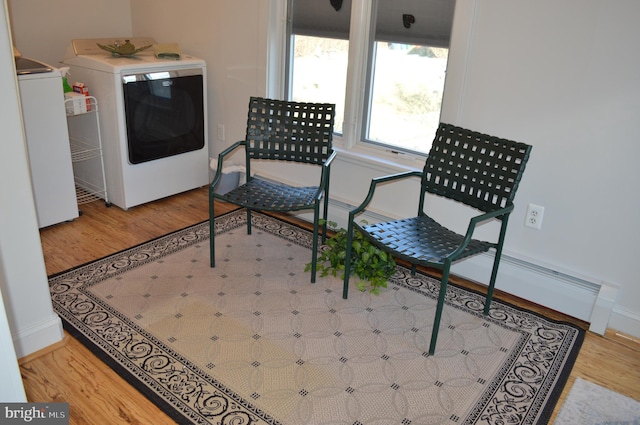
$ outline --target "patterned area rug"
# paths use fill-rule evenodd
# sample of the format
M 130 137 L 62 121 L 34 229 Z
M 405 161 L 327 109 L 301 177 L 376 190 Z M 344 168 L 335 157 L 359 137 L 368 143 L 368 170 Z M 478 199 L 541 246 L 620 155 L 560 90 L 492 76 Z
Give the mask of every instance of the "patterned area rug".
M 572 387 L 553 425 L 640 425 L 640 402 L 585 380 L 577 378 Z
M 387 289 L 378 296 L 352 289 L 348 300 L 342 300 L 342 281 L 334 278 L 319 278 L 314 285 L 303 268 L 310 258 L 310 232 L 262 214 L 253 214 L 253 235 L 246 235 L 246 213 L 238 211 L 216 219 L 217 267 L 209 268 L 208 223 L 203 223 L 49 278 L 55 311 L 62 317 L 66 328 L 179 423 L 214 424 L 401 424 L 546 424 L 571 370 L 584 336 L 582 330 L 494 300 L 489 318 L 482 315 L 484 296 L 450 285 L 435 356 L 427 355 L 439 281 L 424 275 L 411 276 L 409 271 L 399 266 Z

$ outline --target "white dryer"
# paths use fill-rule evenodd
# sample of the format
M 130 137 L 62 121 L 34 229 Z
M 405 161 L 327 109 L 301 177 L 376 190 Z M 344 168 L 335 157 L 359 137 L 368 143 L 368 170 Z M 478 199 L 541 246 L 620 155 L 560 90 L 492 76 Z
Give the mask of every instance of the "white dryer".
M 129 57 L 113 55 L 97 46 L 123 44 L 127 40 L 136 47 L 155 44 L 155 40 L 148 37 L 121 37 L 119 38 L 83 39 L 72 40 L 62 63 L 70 68 L 70 82 L 84 82 L 92 96 L 96 97 L 99 106 L 101 135 L 107 190 L 110 202 L 124 209 L 206 185 L 209 179 L 206 86 L 206 65 L 203 59 L 181 54 L 178 60 L 157 58 L 151 48 Z M 97 174 L 100 170 L 76 169 L 76 173 Z

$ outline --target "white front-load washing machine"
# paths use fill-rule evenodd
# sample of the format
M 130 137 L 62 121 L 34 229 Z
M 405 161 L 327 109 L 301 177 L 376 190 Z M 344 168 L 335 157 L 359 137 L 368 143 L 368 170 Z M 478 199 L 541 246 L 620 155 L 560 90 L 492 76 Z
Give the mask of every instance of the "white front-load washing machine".
M 98 45 L 114 46 L 125 43 L 125 37 L 72 40 L 62 63 L 70 68 L 69 82 L 83 82 L 91 95 L 96 98 L 99 106 L 99 117 L 107 191 L 110 202 L 124 209 L 206 185 L 209 179 L 206 86 L 206 65 L 204 60 L 187 55 L 180 55 L 179 59 L 157 58 L 151 48 L 129 56 L 118 56 L 101 49 Z M 154 39 L 147 37 L 126 37 L 136 48 L 155 44 Z M 97 174 L 100 170 L 76 169 L 76 173 Z

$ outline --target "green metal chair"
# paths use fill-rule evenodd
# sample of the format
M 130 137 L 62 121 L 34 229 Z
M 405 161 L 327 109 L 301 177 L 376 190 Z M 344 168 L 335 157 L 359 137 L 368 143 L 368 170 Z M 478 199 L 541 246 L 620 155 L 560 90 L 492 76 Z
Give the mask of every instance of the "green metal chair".
M 531 146 L 513 141 L 502 139 L 451 125 L 442 123 L 437 130 L 436 136 L 422 172 L 407 172 L 373 179 L 365 200 L 349 214 L 346 258 L 351 258 L 351 253 L 354 230 L 359 231 L 375 245 L 389 253 L 396 258 L 410 263 L 414 274 L 417 266 L 433 267 L 443 270 L 429 351 L 434 354 L 450 270 L 452 263 L 495 248 L 495 257 L 484 308 L 485 316 L 489 311 L 509 217 L 514 207 L 513 200 L 531 151 Z M 418 212 L 416 217 L 368 225 L 359 225 L 355 220 L 355 216 L 365 210 L 372 199 L 377 185 L 394 182 L 412 177 L 421 179 Z M 454 200 L 478 210 L 482 213 L 470 219 L 466 234 L 458 234 L 439 224 L 425 213 L 425 198 L 427 193 Z M 502 222 L 496 243 L 472 239 L 477 224 L 494 219 Z M 345 263 L 343 298 L 348 298 L 350 262 Z
M 214 207 L 216 199 L 247 208 L 247 233 L 251 234 L 251 210 L 279 212 L 288 212 L 306 210 L 313 210 L 313 233 L 311 283 L 315 282 L 318 250 L 318 236 L 320 224 L 320 206 L 323 205 L 322 217 L 327 218 L 329 192 L 330 166 L 336 154 L 332 146 L 335 111 L 335 104 L 307 103 L 276 100 L 254 97 L 250 98 L 245 140 L 237 142 L 219 154 L 217 171 L 210 186 L 209 193 L 210 217 L 210 259 L 211 267 L 215 267 L 215 222 Z M 251 164 L 255 161 L 280 161 L 284 164 L 293 162 L 320 167 L 318 186 L 298 187 L 254 177 L 251 173 Z M 244 148 L 247 183 L 223 194 L 217 193 L 215 189 L 221 179 L 224 159 L 242 145 Z M 322 243 L 326 237 L 326 219 L 322 225 Z

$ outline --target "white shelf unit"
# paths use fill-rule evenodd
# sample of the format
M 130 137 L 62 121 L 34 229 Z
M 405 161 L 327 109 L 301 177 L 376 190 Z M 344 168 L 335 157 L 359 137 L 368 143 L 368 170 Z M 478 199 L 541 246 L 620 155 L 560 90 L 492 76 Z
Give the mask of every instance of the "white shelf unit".
M 84 106 L 78 111 L 77 105 L 72 104 L 79 98 L 65 99 L 66 110 L 72 161 L 73 165 L 77 199 L 79 205 L 88 203 L 102 198 L 106 205 L 110 206 L 106 186 L 106 181 L 100 128 L 98 104 L 96 98 L 91 95 L 84 98 L 80 98 L 83 103 L 86 99 L 86 112 Z

